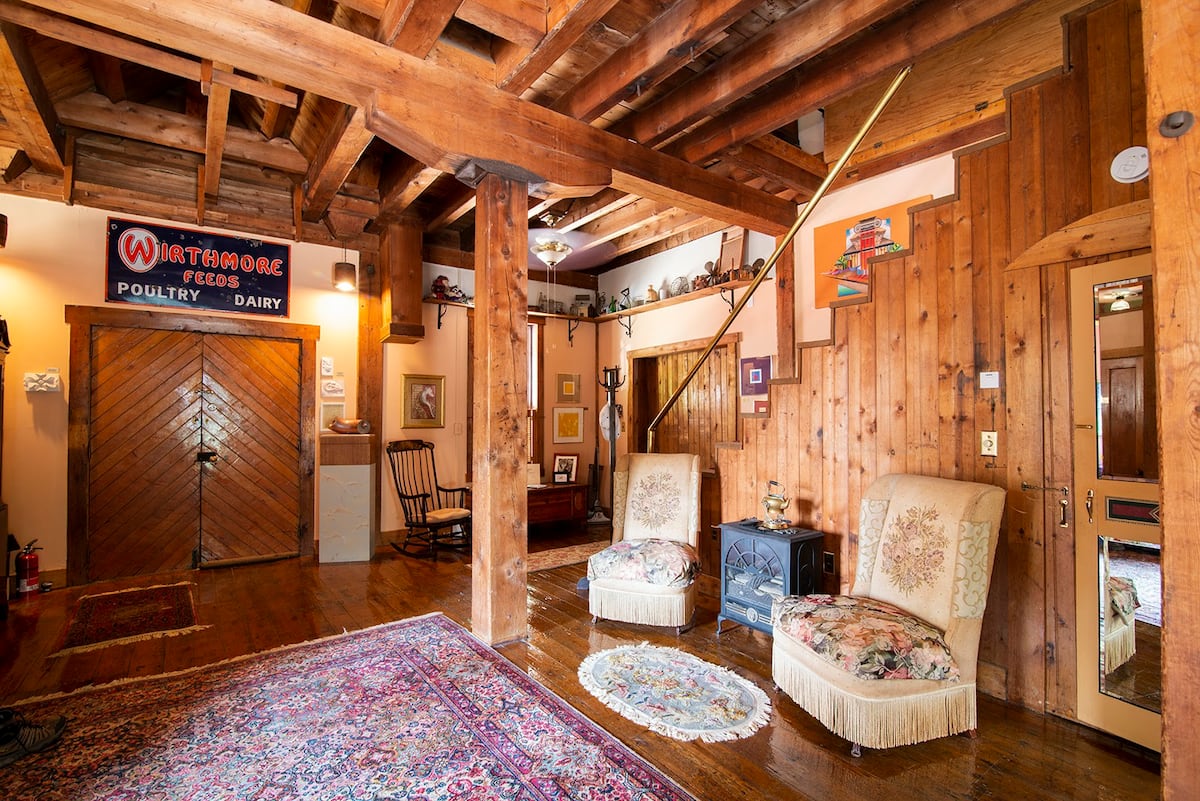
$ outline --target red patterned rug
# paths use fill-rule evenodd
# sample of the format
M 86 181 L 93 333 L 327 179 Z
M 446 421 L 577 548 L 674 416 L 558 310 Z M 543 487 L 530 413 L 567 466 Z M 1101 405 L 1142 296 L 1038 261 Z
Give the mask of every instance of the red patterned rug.
M 77 602 L 65 632 L 61 647 L 54 655 L 62 655 L 157 637 L 185 634 L 205 627 L 197 625 L 192 594 L 193 583 L 188 582 L 176 583 L 83 596 Z
M 58 747 L 22 758 L 4 771 L 5 799 L 187 799 L 191 801 L 429 799 L 672 801 L 692 798 L 658 770 L 444 615 L 433 614 L 187 671 L 30 701 L 27 715 L 33 719 L 61 714 L 69 721 Z

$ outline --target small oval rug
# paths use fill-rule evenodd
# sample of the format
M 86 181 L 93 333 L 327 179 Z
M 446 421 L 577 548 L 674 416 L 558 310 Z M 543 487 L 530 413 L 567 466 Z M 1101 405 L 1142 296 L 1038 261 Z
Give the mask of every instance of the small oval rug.
M 643 645 L 623 646 L 592 654 L 579 666 L 578 677 L 583 687 L 619 714 L 656 732 L 680 740 L 700 740 L 710 742 L 742 738 L 752 734 L 769 721 L 771 710 L 769 698 L 758 686 L 729 670 L 673 648 Z

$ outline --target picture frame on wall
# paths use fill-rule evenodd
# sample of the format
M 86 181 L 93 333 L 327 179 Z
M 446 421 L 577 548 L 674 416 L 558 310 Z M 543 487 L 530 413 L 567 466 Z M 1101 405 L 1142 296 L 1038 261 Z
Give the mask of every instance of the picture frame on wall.
M 580 399 L 580 378 L 579 374 L 572 374 L 558 373 L 556 383 L 556 401 L 560 403 L 567 403 L 578 402 Z
M 555 407 L 553 411 L 553 443 L 583 443 L 584 413 L 583 407 Z
M 579 456 L 574 454 L 555 454 L 554 457 L 552 473 L 553 477 L 553 482 L 557 484 L 568 483 L 575 483 L 576 479 Z
M 768 382 L 771 377 L 771 360 L 770 356 L 742 358 L 740 364 L 740 387 L 742 397 L 768 394 Z
M 321 403 L 321 430 L 328 430 L 335 419 L 345 417 L 345 403 Z
M 402 428 L 444 428 L 444 393 L 445 377 L 438 375 L 414 374 L 404 374 L 402 381 Z

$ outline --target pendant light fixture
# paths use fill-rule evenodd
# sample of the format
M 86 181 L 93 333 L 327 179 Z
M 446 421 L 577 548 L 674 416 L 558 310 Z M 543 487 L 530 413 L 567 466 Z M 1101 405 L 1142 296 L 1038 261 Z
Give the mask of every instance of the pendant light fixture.
M 535 243 L 531 250 L 534 255 L 548 267 L 553 269 L 574 251 L 561 233 L 553 229 L 543 234 L 538 235 L 535 239 Z
M 333 286 L 338 290 L 344 292 L 350 292 L 357 289 L 357 279 L 356 268 L 354 264 L 347 261 L 345 245 L 343 243 L 343 259 L 333 265 L 333 276 L 332 274 Z

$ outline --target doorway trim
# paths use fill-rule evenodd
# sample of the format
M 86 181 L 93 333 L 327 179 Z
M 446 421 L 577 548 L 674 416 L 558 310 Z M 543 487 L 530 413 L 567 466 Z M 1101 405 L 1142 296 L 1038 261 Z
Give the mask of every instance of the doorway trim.
M 315 521 L 316 394 L 316 344 L 320 331 L 320 326 L 101 307 L 66 305 L 65 320 L 70 327 L 69 361 L 67 483 L 67 575 L 69 584 L 86 583 L 87 575 L 89 516 L 89 444 L 91 437 L 91 343 L 93 326 L 136 328 L 291 340 L 299 343 L 301 380 L 300 415 L 300 520 L 299 552 L 303 557 L 314 553 Z

